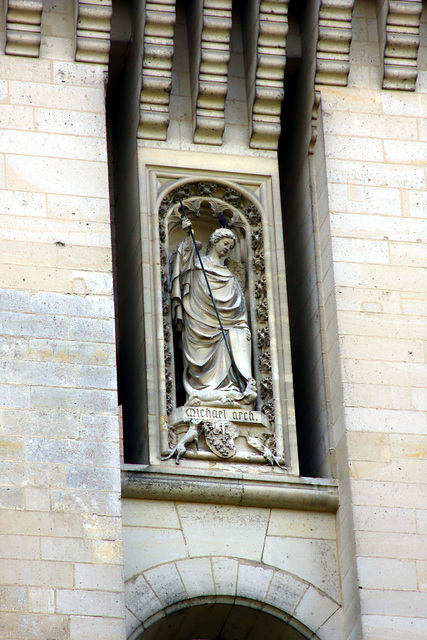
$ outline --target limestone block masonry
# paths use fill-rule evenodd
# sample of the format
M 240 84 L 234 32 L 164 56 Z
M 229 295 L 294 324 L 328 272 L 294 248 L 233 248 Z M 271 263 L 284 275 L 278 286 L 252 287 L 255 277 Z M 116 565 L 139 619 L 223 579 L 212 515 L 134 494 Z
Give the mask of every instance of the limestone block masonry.
M 160 501 L 125 500 L 123 504 L 127 614 L 127 636 L 135 639 L 165 607 L 171 608 L 178 602 L 206 595 L 206 601 L 212 603 L 238 599 L 250 599 L 285 610 L 290 614 L 289 621 L 300 631 L 306 626 L 317 633 L 319 638 L 341 638 L 342 611 L 339 606 L 340 594 L 336 556 L 334 515 L 330 513 L 311 513 L 219 505 L 184 504 Z
M 124 639 L 119 452 L 114 314 L 108 176 L 105 128 L 105 92 L 106 66 L 74 63 L 75 20 L 73 2 L 8 2 L 6 48 L 0 55 L 0 263 L 0 440 L 1 444 L 0 481 L 0 636 L 5 639 Z M 40 58 L 28 46 L 31 33 L 40 36 L 41 19 Z M 24 29 L 26 15 L 31 28 Z M 21 29 L 19 43 L 14 36 Z
M 347 89 L 327 87 L 321 89 L 321 107 L 325 154 L 324 165 L 317 168 L 317 180 L 325 172 L 329 211 L 321 202 L 319 228 L 322 259 L 326 264 L 331 251 L 343 387 L 343 419 L 336 419 L 335 445 L 340 467 L 349 469 L 349 480 L 340 475 L 341 501 L 337 524 L 339 541 L 348 535 L 350 515 L 343 492 L 348 485 L 351 497 L 356 550 L 355 565 L 350 562 L 349 543 L 342 552 L 342 572 L 343 598 L 351 600 L 354 587 L 359 587 L 363 638 L 423 639 L 427 628 L 425 613 L 418 617 L 426 602 L 421 545 L 425 545 L 425 435 L 426 431 L 425 398 L 425 276 L 421 268 L 425 263 L 425 215 L 427 210 L 426 139 L 427 88 L 426 81 L 426 15 L 421 25 L 422 40 L 418 60 L 418 79 L 415 93 L 401 91 L 414 88 L 414 74 L 405 77 L 412 82 L 392 86 L 400 91 L 381 91 L 382 76 L 381 57 L 373 5 L 364 1 L 355 7 L 353 18 L 352 64 Z M 390 3 L 390 17 L 398 6 L 410 5 L 411 19 L 405 22 L 407 29 L 420 8 L 411 3 Z M 339 405 L 332 398 L 332 411 L 339 415 Z M 392 77 L 385 68 L 384 79 Z M 332 334 L 332 320 L 326 331 Z
M 204 637 L 191 624 L 198 606 L 216 611 L 244 607 L 248 618 L 270 614 L 292 640 L 423 640 L 427 637 L 426 396 L 425 220 L 427 208 L 427 4 L 419 0 L 195 0 L 4 0 L 0 12 L 0 638 L 4 640 L 150 640 L 170 623 L 174 640 Z M 251 365 L 260 392 L 254 407 L 185 406 L 178 342 L 171 323 L 168 253 L 184 238 L 177 196 L 193 207 L 190 217 L 204 243 L 223 214 L 240 234 L 239 261 L 247 267 L 248 324 L 254 337 Z M 233 422 L 240 457 L 218 457 L 201 438 L 200 452 L 192 441 L 180 460 L 163 459 L 179 429 L 192 418 Z M 270 428 L 277 465 L 243 439 Z M 120 436 L 124 438 L 125 462 L 120 464 Z M 180 615 L 190 627 L 173 627 Z M 258 640 L 256 623 L 246 640 Z

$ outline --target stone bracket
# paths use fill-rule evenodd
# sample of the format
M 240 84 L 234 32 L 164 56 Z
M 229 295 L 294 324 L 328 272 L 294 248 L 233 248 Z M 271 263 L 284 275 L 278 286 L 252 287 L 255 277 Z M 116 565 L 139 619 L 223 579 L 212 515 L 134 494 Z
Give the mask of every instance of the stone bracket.
M 347 86 L 350 66 L 349 56 L 352 33 L 351 23 L 354 0 L 321 0 L 319 16 L 319 33 L 316 60 L 316 84 L 321 85 Z
M 166 140 L 170 117 L 169 107 L 172 78 L 172 70 L 174 26 L 176 19 L 175 0 L 164 0 L 160 3 L 147 0 L 143 48 L 142 73 L 142 82 L 140 98 L 140 111 L 138 133 L 138 139 Z
M 201 26 L 200 38 L 195 42 L 199 49 L 194 57 L 199 61 L 198 68 L 194 71 L 195 85 L 194 96 L 196 94 L 194 120 L 194 143 L 221 145 L 225 124 L 224 110 L 227 91 L 227 80 L 230 55 L 230 39 L 232 23 L 232 0 L 202 0 L 197 4 L 200 15 L 194 18 Z
M 9 55 L 17 55 L 31 57 L 39 57 L 41 37 L 41 18 L 43 6 L 42 0 L 9 0 L 7 5 L 6 22 L 6 42 L 5 53 Z
M 76 38 L 76 52 L 75 57 L 76 61 L 103 64 L 107 64 L 109 59 L 110 43 L 110 36 L 112 12 L 112 0 L 86 0 L 78 3 L 77 27 Z
M 261 0 L 258 17 L 258 36 L 255 53 L 256 59 L 256 65 L 253 69 L 247 68 L 247 76 L 253 74 L 253 77 L 247 77 L 248 101 L 250 116 L 251 129 L 250 148 L 277 150 L 281 127 L 280 119 L 282 102 L 284 97 L 284 77 L 286 61 L 286 45 L 288 29 L 288 0 Z M 251 35 L 249 30 L 245 40 L 250 41 Z
M 422 10 L 422 0 L 389 0 L 387 14 L 385 22 L 385 34 L 381 34 L 384 41 L 383 60 L 383 89 L 414 90 L 418 72 L 418 52 L 420 41 L 420 21 Z

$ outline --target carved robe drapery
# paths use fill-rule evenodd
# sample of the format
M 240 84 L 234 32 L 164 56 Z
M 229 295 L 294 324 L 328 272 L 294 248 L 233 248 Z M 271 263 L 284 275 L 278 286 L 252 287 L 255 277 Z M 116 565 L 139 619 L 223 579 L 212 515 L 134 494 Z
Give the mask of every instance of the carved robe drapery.
M 184 366 L 183 382 L 187 397 L 186 404 L 201 403 L 237 404 L 241 401 L 245 402 L 239 388 L 227 348 L 199 260 L 191 241 L 188 237 L 177 248 L 171 267 L 171 289 L 172 315 L 175 323 L 181 321 L 183 330 L 182 335 Z M 202 256 L 202 261 L 239 375 L 241 387 L 244 391 L 252 377 L 251 366 L 251 337 L 244 295 L 237 279 L 225 264 L 218 264 L 206 256 Z

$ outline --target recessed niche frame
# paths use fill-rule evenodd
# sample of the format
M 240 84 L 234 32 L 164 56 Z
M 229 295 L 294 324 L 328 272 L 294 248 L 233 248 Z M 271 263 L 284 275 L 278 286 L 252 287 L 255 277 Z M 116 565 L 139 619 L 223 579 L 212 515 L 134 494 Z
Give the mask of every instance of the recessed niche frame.
M 168 292 L 169 261 L 172 251 L 185 236 L 176 214 L 181 211 L 180 198 L 192 220 L 196 238 L 202 241 L 204 252 L 207 238 L 218 225 L 218 216 L 222 211 L 238 239 L 238 257 L 245 264 L 247 276 L 246 296 L 253 339 L 253 366 L 259 392 L 256 409 L 267 415 L 274 432 L 277 455 L 286 463 L 287 473 L 298 476 L 298 471 L 287 299 L 281 211 L 274 211 L 272 176 L 257 176 L 216 172 L 166 169 L 147 166 L 147 183 L 148 189 L 146 211 L 141 211 L 142 259 L 145 343 L 147 375 L 148 420 L 150 464 L 167 465 L 174 464 L 173 460 L 162 462 L 161 458 L 170 448 L 170 426 L 168 419 L 171 413 L 180 404 L 177 398 L 175 348 Z M 190 450 L 181 461 L 182 466 L 229 466 L 236 462 L 265 464 L 265 459 L 259 454 L 222 461 L 210 452 Z

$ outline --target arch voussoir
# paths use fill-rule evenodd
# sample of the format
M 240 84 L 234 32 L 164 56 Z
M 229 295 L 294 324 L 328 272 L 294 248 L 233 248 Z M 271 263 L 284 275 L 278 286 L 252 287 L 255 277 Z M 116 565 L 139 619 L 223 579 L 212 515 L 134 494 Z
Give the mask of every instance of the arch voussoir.
M 223 556 L 219 557 L 187 558 L 149 568 L 126 582 L 126 602 L 129 613 L 128 640 L 137 640 L 142 632 L 153 624 L 161 617 L 191 606 L 220 603 L 238 604 L 263 611 L 281 619 L 299 631 L 303 637 L 321 640 L 338 640 L 342 625 L 342 610 L 337 602 L 313 585 L 293 574 L 261 563 Z

